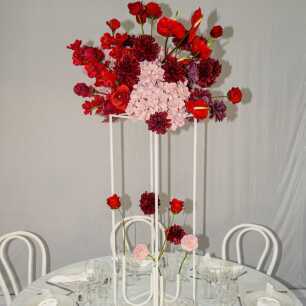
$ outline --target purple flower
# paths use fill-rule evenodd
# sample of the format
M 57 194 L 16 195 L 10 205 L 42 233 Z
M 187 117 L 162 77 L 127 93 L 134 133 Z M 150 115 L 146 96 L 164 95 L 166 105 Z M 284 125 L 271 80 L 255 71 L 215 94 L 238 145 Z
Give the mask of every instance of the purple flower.
M 222 100 L 214 100 L 209 103 L 210 113 L 210 118 L 215 118 L 215 121 L 217 121 L 221 122 L 226 116 L 226 112 L 227 108 L 225 104 Z
M 196 83 L 197 83 L 199 79 L 199 75 L 197 65 L 195 61 L 192 61 L 187 67 L 187 75 L 189 86 L 191 87 Z

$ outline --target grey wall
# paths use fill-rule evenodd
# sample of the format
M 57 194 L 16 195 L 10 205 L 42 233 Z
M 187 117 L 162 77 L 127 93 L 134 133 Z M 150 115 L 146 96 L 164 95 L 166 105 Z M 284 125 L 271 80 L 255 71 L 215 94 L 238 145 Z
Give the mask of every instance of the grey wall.
M 41 234 L 48 242 L 52 256 L 52 269 L 84 259 L 109 254 L 110 213 L 103 201 L 110 194 L 108 128 L 97 118 L 86 118 L 81 113 L 80 101 L 72 92 L 73 85 L 84 78 L 80 70 L 71 65 L 70 52 L 64 47 L 76 38 L 98 41 L 100 34 L 106 30 L 105 21 L 112 16 L 124 20 L 129 18 L 126 7 L 127 1 L 33 0 L 0 0 L 0 7 L 0 210 L 0 235 L 18 229 L 26 229 Z M 231 119 L 222 124 L 209 123 L 207 127 L 201 125 L 199 131 L 198 233 L 201 237 L 201 247 L 219 255 L 222 237 L 230 227 L 243 222 L 255 222 L 270 226 L 282 240 L 283 257 L 278 276 L 293 286 L 302 287 L 306 285 L 305 261 L 305 154 L 306 150 L 305 127 L 305 71 L 306 65 L 305 16 L 306 2 L 301 0 L 287 1 L 214 0 L 200 1 L 169 1 L 174 10 L 179 9 L 183 16 L 188 17 L 193 9 L 201 5 L 211 23 L 215 18 L 217 7 L 218 22 L 233 29 L 233 35 L 225 45 L 224 65 L 233 67 L 222 85 L 225 89 L 237 84 L 249 90 L 246 104 L 239 107 L 237 117 L 233 108 Z M 130 213 L 137 212 L 138 195 L 148 187 L 148 139 L 141 124 L 124 125 L 124 157 L 122 162 L 120 137 L 122 132 L 120 125 L 115 126 L 117 190 L 130 196 L 132 204 Z M 162 139 L 162 192 L 185 198 L 192 198 L 192 128 Z M 259 251 L 260 242 L 247 243 L 247 251 L 253 264 Z M 21 265 L 24 259 L 20 253 L 12 252 L 15 261 Z M 191 214 L 186 214 L 183 219 L 187 225 L 190 221 Z M 122 182 L 122 165 L 124 169 L 124 182 Z

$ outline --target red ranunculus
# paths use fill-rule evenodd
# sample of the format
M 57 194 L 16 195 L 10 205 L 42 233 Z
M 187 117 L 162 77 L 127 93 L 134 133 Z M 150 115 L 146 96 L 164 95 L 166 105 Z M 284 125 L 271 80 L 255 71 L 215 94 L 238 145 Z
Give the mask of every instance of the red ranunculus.
M 184 201 L 174 198 L 173 198 L 170 203 L 170 209 L 173 214 L 179 214 L 184 208 Z
M 168 241 L 176 245 L 178 245 L 180 244 L 182 239 L 186 234 L 185 230 L 179 225 L 178 225 L 175 224 L 170 227 L 166 229 L 166 237 L 167 241 Z
M 128 3 L 128 7 L 130 14 L 136 16 L 142 13 L 143 10 L 144 12 L 144 7 L 141 1 L 139 1 L 132 3 Z
M 193 115 L 193 117 L 199 120 L 204 119 L 208 117 L 209 111 L 208 103 L 201 99 L 194 101 L 188 101 L 186 104 L 186 110 Z
M 234 87 L 230 89 L 227 94 L 228 99 L 234 104 L 241 102 L 242 98 L 242 93 L 239 87 Z
M 118 111 L 123 112 L 124 112 L 128 104 L 130 97 L 130 92 L 129 87 L 123 84 L 122 84 L 111 94 L 110 101 L 115 107 Z
M 112 209 L 116 209 L 120 208 L 121 204 L 120 198 L 117 194 L 113 194 L 113 195 L 107 198 L 107 202 L 108 206 Z
M 223 30 L 222 26 L 218 25 L 215 26 L 211 29 L 210 34 L 211 37 L 216 39 L 217 38 L 221 37 L 223 34 Z
M 146 7 L 146 12 L 148 16 L 148 17 L 156 19 L 160 18 L 162 14 L 162 11 L 160 5 L 154 2 L 150 2 L 146 4 L 145 9 Z
M 84 97 L 89 97 L 91 96 L 93 91 L 92 88 L 84 83 L 77 83 L 74 87 L 73 89 L 76 95 Z
M 193 40 L 191 44 L 191 49 L 193 54 L 198 54 L 202 60 L 204 60 L 208 59 L 211 54 L 212 50 L 208 47 L 206 40 L 202 37 L 198 36 L 196 36 Z
M 180 39 L 182 39 L 184 36 L 186 31 L 184 26 L 179 22 L 173 19 L 167 17 L 163 17 L 158 21 L 157 26 L 157 30 L 159 34 L 165 37 L 174 37 Z
M 108 25 L 112 32 L 114 32 L 119 28 L 120 28 L 121 25 L 119 20 L 115 18 L 112 19 L 106 22 L 107 26 Z

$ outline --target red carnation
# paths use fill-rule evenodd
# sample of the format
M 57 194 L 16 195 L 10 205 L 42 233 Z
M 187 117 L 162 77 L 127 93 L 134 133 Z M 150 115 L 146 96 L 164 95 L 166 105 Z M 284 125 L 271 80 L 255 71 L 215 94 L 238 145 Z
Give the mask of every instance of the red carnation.
M 102 37 L 100 39 L 101 47 L 104 49 L 110 49 L 113 43 L 114 43 L 114 39 L 112 35 L 108 33 L 104 33 Z
M 132 3 L 128 3 L 128 7 L 130 14 L 135 16 L 141 14 L 142 11 L 144 11 L 144 7 L 141 1 L 139 1 Z
M 208 117 L 209 111 L 208 103 L 201 99 L 194 101 L 188 101 L 186 104 L 186 110 L 193 115 L 193 117 L 199 120 L 204 119 Z
M 87 86 L 85 83 L 77 83 L 74 87 L 73 89 L 76 95 L 83 97 L 89 97 L 91 96 L 93 92 L 92 87 Z
M 83 54 L 84 60 L 85 63 L 96 62 L 102 62 L 100 61 L 104 58 L 104 54 L 103 51 L 98 48 L 90 47 L 85 47 L 84 50 Z
M 166 237 L 167 241 L 168 241 L 176 245 L 179 245 L 181 242 L 181 240 L 186 234 L 185 230 L 179 225 L 173 224 L 175 225 L 173 225 L 167 229 L 166 230 Z
M 179 200 L 175 198 L 173 198 L 170 203 L 170 211 L 174 214 L 179 214 L 184 208 L 184 201 Z
M 212 50 L 209 48 L 205 39 L 199 36 L 196 36 L 192 41 L 191 46 L 191 50 L 193 54 L 195 54 L 199 55 L 202 60 L 204 60 L 208 59 L 211 54 Z
M 99 113 L 99 109 L 102 108 L 104 102 L 104 98 L 101 96 L 94 96 L 94 99 L 91 101 L 86 101 L 82 104 L 83 112 L 86 115 L 92 115 L 92 111 L 95 109 L 96 109 L 96 113 Z
M 121 204 L 120 198 L 117 194 L 113 194 L 113 195 L 107 198 L 107 203 L 111 209 L 116 209 L 120 208 Z
M 157 26 L 157 30 L 159 34 L 165 37 L 174 37 L 180 39 L 182 39 L 184 36 L 186 31 L 184 26 L 179 22 L 173 19 L 167 17 L 163 17 L 158 21 Z
M 222 26 L 218 25 L 216 26 L 215 26 L 211 29 L 210 34 L 211 37 L 216 39 L 217 38 L 221 37 L 223 34 L 223 30 Z
M 145 121 L 148 125 L 148 129 L 159 134 L 165 134 L 167 131 L 171 126 L 171 121 L 172 120 L 168 119 L 168 113 L 166 112 L 157 112 L 153 114 L 151 114 L 149 120 Z
M 110 101 L 115 107 L 118 111 L 123 112 L 124 112 L 128 104 L 130 97 L 130 91 L 127 85 L 122 84 L 112 93 L 110 97 Z
M 119 28 L 120 28 L 121 25 L 119 20 L 115 18 L 114 18 L 106 22 L 106 23 L 110 28 L 112 32 L 114 32 Z
M 235 87 L 234 87 L 230 89 L 227 94 L 228 99 L 234 104 L 241 102 L 242 98 L 242 93 L 240 89 L 241 88 Z
M 146 12 L 148 16 L 149 17 L 155 19 L 161 18 L 162 12 L 160 5 L 154 2 L 150 2 L 146 4 L 145 9 L 146 7 Z
M 141 195 L 140 204 L 139 206 L 145 215 L 150 215 L 155 213 L 155 193 L 151 192 L 145 192 Z M 160 205 L 160 199 L 158 199 L 158 205 Z

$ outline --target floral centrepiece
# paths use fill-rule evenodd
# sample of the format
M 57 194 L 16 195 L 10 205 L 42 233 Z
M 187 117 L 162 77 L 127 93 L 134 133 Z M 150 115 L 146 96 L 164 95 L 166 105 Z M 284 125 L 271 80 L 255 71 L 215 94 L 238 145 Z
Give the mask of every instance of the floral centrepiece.
M 81 104 L 85 115 L 95 114 L 103 117 L 107 122 L 109 116 L 122 114 L 145 121 L 148 125 L 148 129 L 158 134 L 164 134 L 170 130 L 174 131 L 183 126 L 192 118 L 199 120 L 210 119 L 217 121 L 223 121 L 227 114 L 225 100 L 235 104 L 242 101 L 243 95 L 241 90 L 237 86 L 230 89 L 226 95 L 214 96 L 211 88 L 222 74 L 222 65 L 220 61 L 213 57 L 214 41 L 222 38 L 224 31 L 222 25 L 216 25 L 209 29 L 209 36 L 200 35 L 200 26 L 205 17 L 201 9 L 196 9 L 190 19 L 190 25 L 186 27 L 175 18 L 165 16 L 160 5 L 154 2 L 145 3 L 139 1 L 127 4 L 129 12 L 140 26 L 141 32 L 137 34 L 126 33 L 121 27 L 121 22 L 114 17 L 105 23 L 111 31 L 102 34 L 99 46 L 91 46 L 83 43 L 78 39 L 66 47 L 72 50 L 72 61 L 74 65 L 82 67 L 89 80 L 88 84 L 82 82 L 74 85 L 74 94 L 87 99 Z M 144 33 L 144 26 L 148 22 L 151 26 L 150 33 Z M 161 36 L 163 42 L 159 44 L 160 39 L 156 38 L 157 34 Z M 199 92 L 206 93 L 199 96 Z

